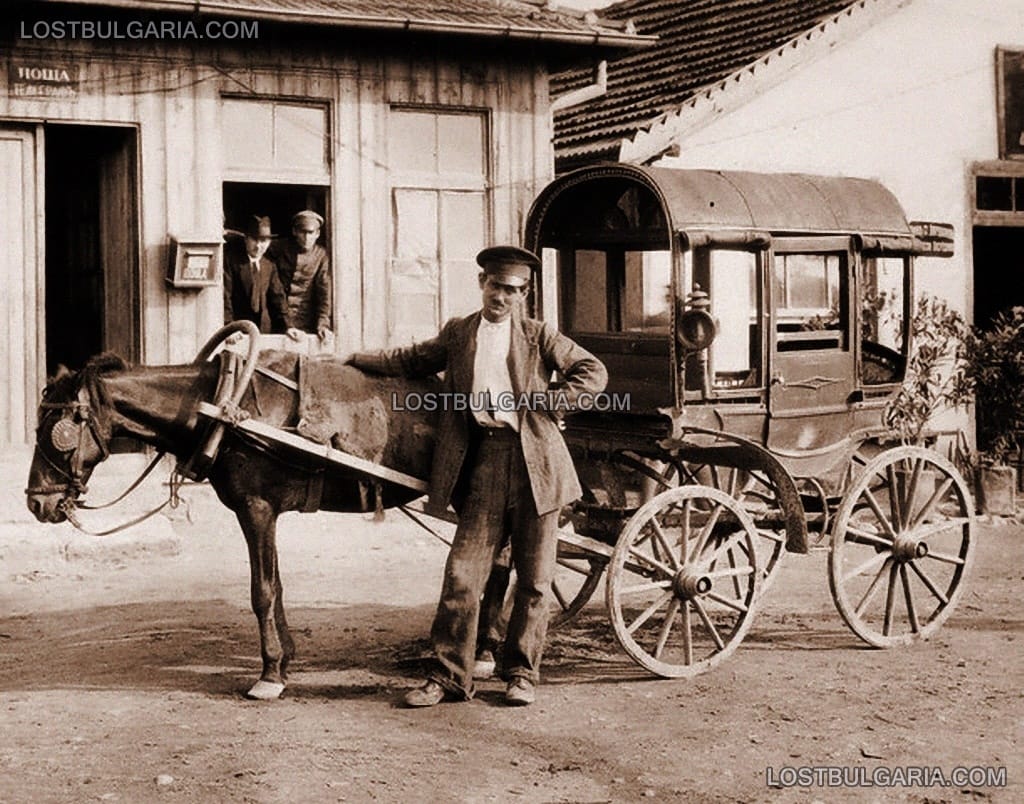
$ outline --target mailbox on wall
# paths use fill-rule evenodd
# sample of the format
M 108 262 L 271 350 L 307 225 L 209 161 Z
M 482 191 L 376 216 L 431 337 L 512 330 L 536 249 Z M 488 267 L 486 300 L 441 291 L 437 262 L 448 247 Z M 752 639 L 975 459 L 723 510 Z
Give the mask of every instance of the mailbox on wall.
M 172 287 L 184 289 L 214 286 L 219 282 L 222 257 L 222 242 L 218 239 L 208 239 L 188 237 L 172 237 L 170 241 L 170 256 L 166 281 Z

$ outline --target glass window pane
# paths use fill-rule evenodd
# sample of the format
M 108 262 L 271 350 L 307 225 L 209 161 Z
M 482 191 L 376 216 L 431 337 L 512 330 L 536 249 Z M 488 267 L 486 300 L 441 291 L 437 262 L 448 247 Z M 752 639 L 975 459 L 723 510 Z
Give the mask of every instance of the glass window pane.
M 787 255 L 787 263 L 788 307 L 811 309 L 828 308 L 828 288 L 824 258 L 819 255 Z
M 584 332 L 608 332 L 607 286 L 607 264 L 606 255 L 603 251 L 579 250 L 575 252 L 575 308 L 573 318 L 574 330 Z
M 977 210 L 992 210 L 1009 211 L 1013 210 L 1012 195 L 1012 180 L 1007 177 L 989 177 L 980 176 L 976 177 Z
M 275 108 L 274 131 L 275 166 L 327 171 L 327 118 L 326 109 L 322 107 L 311 107 L 288 104 L 277 104 Z
M 671 314 L 671 254 L 666 251 L 653 252 L 627 252 L 625 256 L 625 298 L 623 302 L 623 331 L 669 334 Z
M 904 280 L 907 264 L 903 258 L 866 258 L 864 262 L 863 296 L 861 306 L 862 380 L 867 385 L 895 382 L 902 380 L 904 363 L 902 355 L 904 328 Z
M 432 191 L 397 189 L 394 192 L 394 234 L 393 255 L 399 259 L 417 259 L 436 264 L 438 257 L 437 228 L 438 224 L 437 193 Z
M 485 235 L 485 197 L 484 193 L 458 192 L 448 192 L 441 195 L 442 211 L 442 293 L 441 306 L 443 319 L 468 314 L 480 308 L 481 293 L 477 279 L 480 270 L 475 261 L 476 254 L 484 247 Z
M 756 383 L 755 363 L 760 352 L 760 334 L 756 292 L 757 256 L 749 252 L 725 250 L 713 250 L 710 261 L 711 280 L 710 289 L 711 313 L 718 323 L 718 334 L 711 347 L 714 386 L 723 388 L 748 386 Z
M 437 158 L 436 115 L 432 113 L 392 110 L 390 117 L 388 138 L 390 168 L 394 170 L 437 173 Z
M 841 304 L 841 269 L 845 263 L 840 254 L 790 254 L 776 255 L 774 265 L 774 283 L 776 288 L 783 283 L 785 293 L 775 294 L 775 303 L 779 349 L 787 351 L 796 349 L 849 348 L 845 337 L 844 324 L 848 319 L 846 310 Z
M 484 177 L 484 151 L 483 116 L 475 114 L 438 114 L 439 171 L 443 173 L 467 174 L 478 177 Z
M 265 169 L 273 164 L 273 103 L 230 99 L 223 99 L 223 130 L 222 143 L 224 164 L 229 168 L 256 168 Z

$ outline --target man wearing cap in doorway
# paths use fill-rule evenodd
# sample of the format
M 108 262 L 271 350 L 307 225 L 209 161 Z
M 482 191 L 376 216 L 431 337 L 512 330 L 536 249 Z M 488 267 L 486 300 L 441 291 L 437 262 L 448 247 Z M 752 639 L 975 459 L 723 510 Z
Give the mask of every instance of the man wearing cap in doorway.
M 278 272 L 287 297 L 287 334 L 294 339 L 299 339 L 302 333 L 312 333 L 318 336 L 321 342 L 326 342 L 332 337 L 331 320 L 332 309 L 331 279 L 327 252 L 318 242 L 324 221 L 322 216 L 312 210 L 303 210 L 292 217 L 292 238 L 282 248 L 277 258 Z
M 286 298 L 274 262 L 264 256 L 274 236 L 269 217 L 254 215 L 249 218 L 244 232 L 245 240 L 245 254 L 226 255 L 223 274 L 224 310 L 225 323 L 240 320 L 249 320 L 256 324 L 262 333 L 284 333 L 286 329 Z
M 469 700 L 472 696 L 480 600 L 497 554 L 508 536 L 519 581 L 503 648 L 503 674 L 507 682 L 506 702 L 512 706 L 533 703 L 547 628 L 551 584 L 556 564 L 556 523 L 560 508 L 580 496 L 581 488 L 556 419 L 583 394 L 601 392 L 607 381 L 606 369 L 598 359 L 545 323 L 525 317 L 523 304 L 533 270 L 541 263 L 534 253 L 512 246 L 496 246 L 477 254 L 483 306 L 478 313 L 448 321 L 436 338 L 396 350 L 351 355 L 348 362 L 368 372 L 421 378 L 444 370 L 443 392 L 468 400 L 469 411 L 448 409 L 441 413 L 428 492 L 432 510 L 443 511 L 451 503 L 460 517 L 445 569 L 443 585 L 431 633 L 434 655 L 425 685 L 408 692 L 403 700 L 409 707 L 433 706 L 445 698 Z M 510 400 L 517 404 L 477 405 L 486 400 Z M 561 375 L 556 391 L 551 384 L 554 371 Z

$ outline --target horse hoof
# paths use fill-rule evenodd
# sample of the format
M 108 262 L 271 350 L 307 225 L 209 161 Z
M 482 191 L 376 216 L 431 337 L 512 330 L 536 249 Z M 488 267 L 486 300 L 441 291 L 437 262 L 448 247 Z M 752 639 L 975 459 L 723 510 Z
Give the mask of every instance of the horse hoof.
M 279 698 L 285 689 L 285 685 L 281 683 L 271 682 L 260 679 L 246 694 L 247 698 L 258 700 L 275 700 Z

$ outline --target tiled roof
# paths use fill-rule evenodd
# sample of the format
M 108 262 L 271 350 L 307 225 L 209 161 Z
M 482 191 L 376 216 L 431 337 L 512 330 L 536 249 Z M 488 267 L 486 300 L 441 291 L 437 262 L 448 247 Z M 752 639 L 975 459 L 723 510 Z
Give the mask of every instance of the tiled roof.
M 49 2 L 128 9 L 152 12 L 180 11 L 195 14 L 273 19 L 278 21 L 330 26 L 454 33 L 604 45 L 614 47 L 643 45 L 645 40 L 625 30 L 624 23 L 599 21 L 592 15 L 563 9 L 551 10 L 540 0 L 367 0 L 45 0 Z
M 555 114 L 555 141 L 556 156 L 588 154 L 594 158 L 616 158 L 618 143 L 681 105 L 707 87 L 754 62 L 781 45 L 854 4 L 851 0 L 626 0 L 600 11 L 604 18 L 621 22 L 632 20 L 638 33 L 659 35 L 657 44 L 608 62 L 607 93 L 585 104 L 563 110 Z M 575 70 L 552 75 L 551 90 L 553 98 L 591 83 L 594 77 L 591 70 Z

